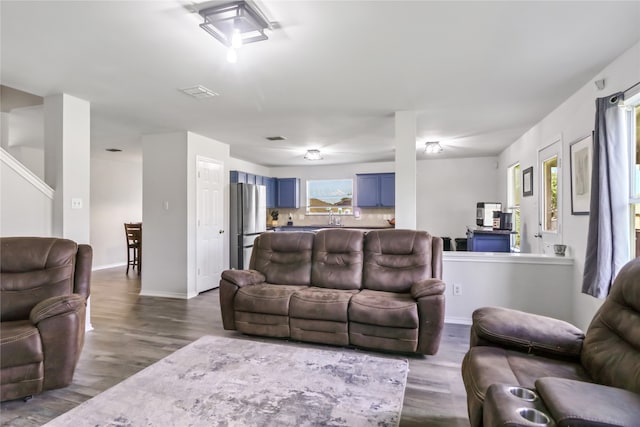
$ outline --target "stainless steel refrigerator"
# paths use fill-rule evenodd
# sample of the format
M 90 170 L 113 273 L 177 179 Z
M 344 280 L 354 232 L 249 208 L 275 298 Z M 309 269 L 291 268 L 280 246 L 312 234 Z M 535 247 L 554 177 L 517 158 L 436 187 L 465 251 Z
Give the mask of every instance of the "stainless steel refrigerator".
M 248 269 L 251 253 L 253 246 L 253 242 L 258 235 L 266 231 L 267 216 L 266 199 L 266 187 L 262 185 L 258 185 L 239 183 L 232 183 L 230 189 L 230 267 L 237 269 Z

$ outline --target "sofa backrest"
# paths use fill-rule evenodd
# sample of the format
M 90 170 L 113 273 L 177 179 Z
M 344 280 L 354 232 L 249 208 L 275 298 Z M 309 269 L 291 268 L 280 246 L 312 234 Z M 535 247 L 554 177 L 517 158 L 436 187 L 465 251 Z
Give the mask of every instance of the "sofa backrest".
M 362 280 L 364 232 L 360 230 L 344 229 L 325 229 L 317 232 L 314 240 L 311 282 L 314 286 L 337 289 L 360 289 Z
M 91 248 L 87 245 L 78 245 L 71 240 L 56 238 L 26 237 L 2 237 L 0 243 L 0 321 L 24 320 L 29 318 L 30 311 L 37 303 L 50 297 L 79 293 L 88 298 L 92 256 Z
M 315 234 L 311 232 L 268 232 L 260 235 L 255 239 L 250 261 L 249 268 L 256 270 L 264 274 L 268 283 L 288 285 L 309 285 L 311 281 L 311 271 L 313 242 Z
M 594 317 L 587 331 L 583 345 L 581 356 L 582 364 L 594 380 L 599 383 L 640 393 L 640 258 L 636 258 L 623 267 L 614 281 L 609 295 Z
M 376 230 L 370 231 L 365 235 L 364 248 L 363 288 L 375 290 L 397 292 L 409 292 L 412 284 L 421 280 L 432 278 L 442 279 L 442 238 L 431 236 L 427 231 L 405 230 L 397 230 Z

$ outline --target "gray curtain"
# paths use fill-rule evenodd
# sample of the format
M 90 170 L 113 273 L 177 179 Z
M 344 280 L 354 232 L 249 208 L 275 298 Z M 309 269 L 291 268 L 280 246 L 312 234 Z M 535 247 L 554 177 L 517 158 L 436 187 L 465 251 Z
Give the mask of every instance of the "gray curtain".
M 617 105 L 623 98 L 623 93 L 616 94 L 596 100 L 596 117 L 593 144 L 593 157 L 589 224 L 585 265 L 582 288 L 582 292 L 598 298 L 605 298 L 608 294 L 613 280 L 622 266 L 629 260 L 629 222 L 628 211 L 629 205 L 628 150 L 625 120 L 625 111 Z

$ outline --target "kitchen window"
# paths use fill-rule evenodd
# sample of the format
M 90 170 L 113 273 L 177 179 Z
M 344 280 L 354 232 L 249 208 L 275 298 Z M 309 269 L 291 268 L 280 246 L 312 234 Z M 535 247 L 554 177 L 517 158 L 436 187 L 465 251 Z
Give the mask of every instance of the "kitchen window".
M 345 215 L 351 215 L 353 212 L 353 179 L 334 179 L 332 180 L 307 180 L 306 197 L 306 211 L 307 215 L 327 215 L 330 213 Z

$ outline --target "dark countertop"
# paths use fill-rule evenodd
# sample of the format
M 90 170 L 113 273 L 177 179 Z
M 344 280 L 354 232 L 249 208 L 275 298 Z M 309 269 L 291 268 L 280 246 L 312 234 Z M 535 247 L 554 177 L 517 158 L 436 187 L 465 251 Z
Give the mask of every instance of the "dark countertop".
M 472 233 L 477 234 L 516 234 L 516 232 L 514 231 L 509 230 L 489 229 L 473 229 L 475 230 L 470 230 Z
M 391 226 L 342 226 L 320 225 L 292 225 L 294 226 L 289 226 L 267 227 L 267 230 L 280 231 L 304 231 L 324 229 L 334 228 L 355 229 L 371 230 L 378 229 L 391 229 L 396 228 Z

